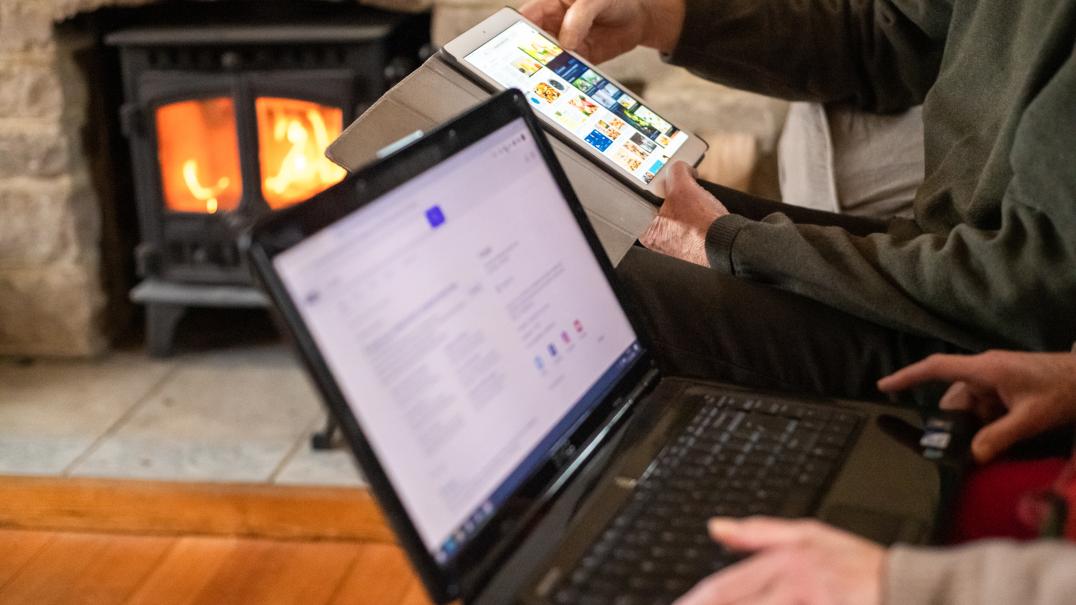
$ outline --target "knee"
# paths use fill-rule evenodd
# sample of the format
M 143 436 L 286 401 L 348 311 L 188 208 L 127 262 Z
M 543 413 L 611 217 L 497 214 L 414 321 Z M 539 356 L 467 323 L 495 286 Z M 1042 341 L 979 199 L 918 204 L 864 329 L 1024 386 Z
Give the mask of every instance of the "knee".
M 643 291 L 650 291 L 660 286 L 667 287 L 671 281 L 675 281 L 675 277 L 682 268 L 677 266 L 688 264 L 665 255 L 637 246 L 633 246 L 617 266 L 617 274 L 620 282 L 633 294 Z

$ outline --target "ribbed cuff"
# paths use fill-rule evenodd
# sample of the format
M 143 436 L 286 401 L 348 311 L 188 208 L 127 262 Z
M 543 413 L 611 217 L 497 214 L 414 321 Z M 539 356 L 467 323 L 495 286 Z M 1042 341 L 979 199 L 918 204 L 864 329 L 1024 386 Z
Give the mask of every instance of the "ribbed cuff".
M 730 214 L 717 218 L 707 230 L 705 241 L 707 258 L 712 268 L 721 270 L 735 276 L 735 268 L 732 257 L 732 250 L 735 239 L 743 227 L 752 221 L 740 215 Z

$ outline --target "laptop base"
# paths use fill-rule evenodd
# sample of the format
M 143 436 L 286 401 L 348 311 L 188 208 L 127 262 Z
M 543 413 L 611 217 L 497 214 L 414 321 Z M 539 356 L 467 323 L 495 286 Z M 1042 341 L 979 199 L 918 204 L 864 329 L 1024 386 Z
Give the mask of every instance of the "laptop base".
M 769 417 L 788 421 L 805 410 L 819 412 L 824 426 L 851 422 L 846 445 L 828 471 L 814 478 L 808 501 L 793 497 L 772 508 L 762 507 L 757 499 L 739 510 L 716 505 L 713 513 L 737 516 L 764 514 L 789 517 L 812 516 L 886 545 L 895 542 L 926 543 L 934 536 L 942 490 L 942 478 L 935 464 L 885 435 L 882 418 L 920 427 L 921 421 L 917 410 L 872 403 L 814 399 L 777 394 L 765 394 L 728 385 L 680 379 L 666 379 L 642 402 L 634 418 L 617 437 L 617 444 L 569 489 L 578 492 L 573 498 L 566 494 L 558 505 L 567 504 L 569 510 L 551 514 L 534 535 L 543 536 L 549 555 L 527 576 L 522 562 L 512 561 L 499 576 L 506 584 L 494 580 L 479 602 L 498 602 L 497 597 L 487 601 L 484 596 L 518 590 L 524 603 L 553 603 L 582 595 L 571 586 L 572 576 L 586 576 L 587 557 L 607 538 L 607 534 L 618 521 L 637 533 L 634 522 L 620 520 L 631 513 L 634 497 L 655 471 L 655 461 L 677 446 L 681 436 L 692 435 L 690 424 L 706 406 L 706 398 L 735 400 L 732 409 L 742 416 L 741 404 L 758 405 L 757 412 L 777 411 Z M 699 521 L 694 544 L 676 544 L 671 561 L 691 547 L 715 558 L 715 568 L 735 560 L 709 541 L 703 521 Z M 649 595 L 661 603 L 660 592 L 648 578 L 635 578 L 640 597 Z M 518 548 L 534 564 L 539 547 L 528 542 Z M 628 579 L 616 585 L 617 595 L 633 595 Z M 665 505 L 674 505 L 667 490 L 656 488 Z M 661 534 L 665 527 L 646 527 L 647 534 Z M 669 520 L 682 526 L 684 514 L 678 513 Z M 669 577 L 669 583 L 683 589 L 681 578 Z M 716 441 L 703 439 L 696 445 L 714 445 Z M 653 545 L 660 548 L 660 537 L 655 537 Z

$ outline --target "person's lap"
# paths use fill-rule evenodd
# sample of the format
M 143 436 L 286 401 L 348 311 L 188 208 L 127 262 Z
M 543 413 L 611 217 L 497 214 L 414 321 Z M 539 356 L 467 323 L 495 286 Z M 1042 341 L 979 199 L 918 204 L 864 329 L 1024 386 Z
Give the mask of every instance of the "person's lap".
M 722 380 L 742 385 L 849 398 L 881 399 L 874 382 L 880 377 L 935 352 L 966 352 L 946 342 L 898 331 L 843 312 L 802 296 L 737 278 L 635 246 L 621 262 L 617 272 L 639 310 L 662 367 L 671 374 Z M 841 226 L 860 234 L 883 230 L 886 223 L 785 205 L 704 183 L 731 211 L 758 219 L 780 210 L 798 222 Z M 916 399 L 922 403 L 936 403 L 937 390 L 919 391 Z

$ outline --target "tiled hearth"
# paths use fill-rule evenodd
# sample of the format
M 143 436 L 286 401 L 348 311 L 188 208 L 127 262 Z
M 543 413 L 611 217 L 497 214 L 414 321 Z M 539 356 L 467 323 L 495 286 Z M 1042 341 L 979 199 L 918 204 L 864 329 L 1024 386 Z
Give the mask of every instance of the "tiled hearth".
M 192 481 L 215 481 L 336 486 L 358 486 L 362 483 L 345 447 L 325 452 L 310 449 L 310 433 L 322 425 L 325 417 L 313 388 L 287 347 L 273 341 L 185 352 L 167 360 L 152 360 L 137 349 L 115 351 L 93 361 L 39 361 L 28 364 L 9 359 L 0 360 L 0 474 Z

